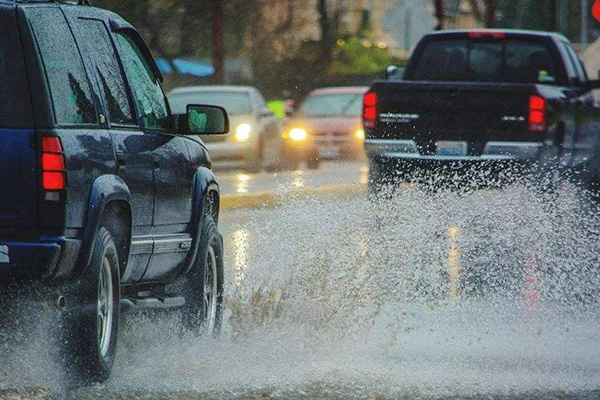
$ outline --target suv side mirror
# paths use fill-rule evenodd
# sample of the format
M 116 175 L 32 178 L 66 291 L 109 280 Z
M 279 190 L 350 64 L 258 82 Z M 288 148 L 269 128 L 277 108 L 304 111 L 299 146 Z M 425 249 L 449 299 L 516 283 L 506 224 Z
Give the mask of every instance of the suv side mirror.
M 262 110 L 259 113 L 260 118 L 267 118 L 274 117 L 275 115 L 273 111 L 267 108 Z
M 216 106 L 200 105 L 187 105 L 187 114 L 178 116 L 178 130 L 180 134 L 189 135 L 201 135 L 224 134 L 229 132 L 230 126 L 228 115 L 224 108 Z

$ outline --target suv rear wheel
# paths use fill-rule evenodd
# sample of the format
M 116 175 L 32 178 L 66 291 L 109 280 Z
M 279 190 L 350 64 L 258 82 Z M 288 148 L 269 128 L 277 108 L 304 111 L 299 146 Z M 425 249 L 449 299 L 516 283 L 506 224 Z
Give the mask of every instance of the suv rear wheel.
M 120 281 L 118 255 L 112 235 L 106 228 L 102 227 L 98 231 L 90 264 L 76 289 L 67 299 L 68 305 L 64 315 L 63 326 L 65 335 L 64 348 L 64 359 L 69 374 L 80 384 L 90 384 L 104 381 L 109 377 L 114 361 L 116 353 L 120 310 Z

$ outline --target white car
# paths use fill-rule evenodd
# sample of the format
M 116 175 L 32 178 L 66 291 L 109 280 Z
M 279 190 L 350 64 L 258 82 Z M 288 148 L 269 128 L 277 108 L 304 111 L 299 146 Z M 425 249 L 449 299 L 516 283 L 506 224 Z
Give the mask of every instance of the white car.
M 254 87 L 240 86 L 208 86 L 179 87 L 169 93 L 170 106 L 174 114 L 185 114 L 187 104 L 215 105 L 225 108 L 230 116 L 231 126 L 230 134 L 225 135 L 201 136 L 215 165 L 240 166 L 248 172 L 260 172 L 263 168 L 276 169 L 281 165 L 281 151 L 283 146 L 280 123 L 272 111 L 268 108 L 265 100 L 259 91 Z

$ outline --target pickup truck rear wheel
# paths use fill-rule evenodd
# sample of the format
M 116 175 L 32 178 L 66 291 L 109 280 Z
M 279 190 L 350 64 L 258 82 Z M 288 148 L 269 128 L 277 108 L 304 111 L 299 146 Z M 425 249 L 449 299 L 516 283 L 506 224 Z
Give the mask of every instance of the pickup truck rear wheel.
M 182 310 L 183 324 L 186 329 L 200 333 L 209 333 L 215 335 L 220 332 L 222 320 L 223 284 L 224 274 L 222 237 L 215 222 L 212 217 L 207 215 L 204 222 L 199 250 L 194 266 L 185 279 L 183 293 L 186 303 Z
M 71 295 L 67 297 L 68 306 L 63 317 L 63 327 L 65 335 L 64 348 L 64 359 L 69 375 L 79 384 L 89 384 L 103 382 L 109 377 L 116 353 L 119 321 L 120 283 L 118 255 L 112 235 L 106 228 L 102 227 L 98 231 L 90 264 L 81 281 Z
M 375 199 L 380 196 L 383 190 L 387 185 L 391 184 L 391 169 L 389 165 L 385 162 L 380 160 L 374 159 L 369 159 L 368 188 L 367 192 L 369 199 Z

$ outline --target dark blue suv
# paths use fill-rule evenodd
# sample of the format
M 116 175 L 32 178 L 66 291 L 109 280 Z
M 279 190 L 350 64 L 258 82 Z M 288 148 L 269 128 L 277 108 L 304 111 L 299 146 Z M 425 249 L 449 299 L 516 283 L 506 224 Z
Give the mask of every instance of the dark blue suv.
M 225 134 L 229 128 L 228 117 L 222 108 L 188 104 L 186 115 L 173 116 L 161 85 L 162 77 L 150 53 L 136 29 L 115 14 L 89 6 L 86 0 L 74 5 L 40 0 L 27 2 L 0 0 L 0 280 L 3 292 L 34 285 L 50 293 L 61 308 L 65 366 L 79 381 L 98 382 L 108 378 L 115 355 L 120 314 L 140 310 L 178 308 L 184 328 L 214 333 L 220 328 L 223 281 L 223 241 L 217 227 L 219 212 L 219 190 L 206 148 L 196 134 Z

